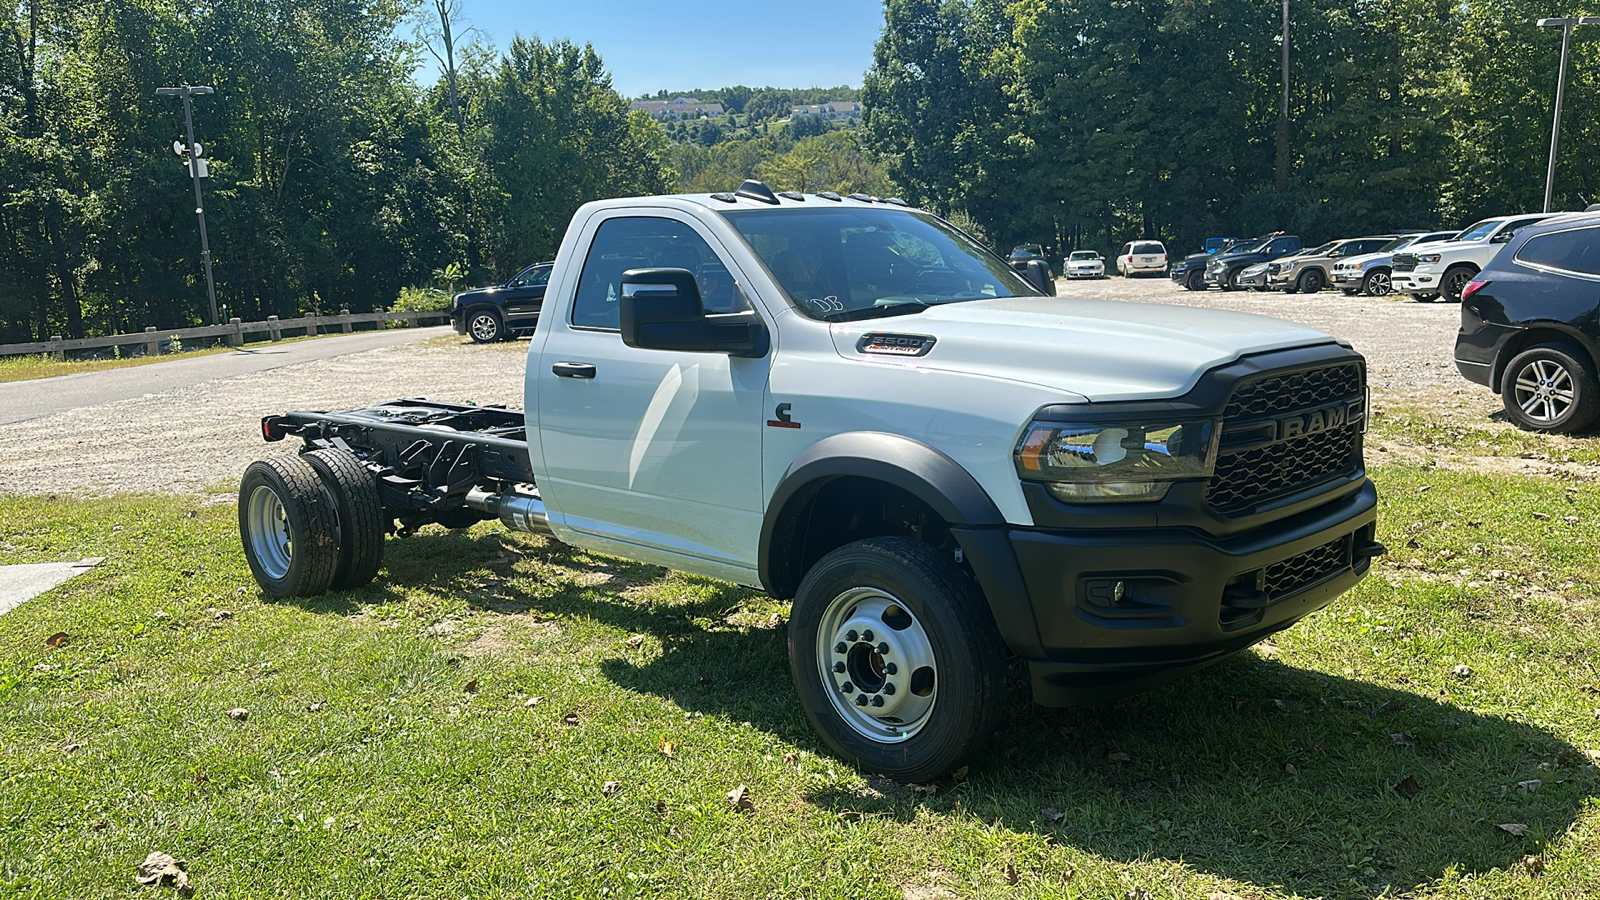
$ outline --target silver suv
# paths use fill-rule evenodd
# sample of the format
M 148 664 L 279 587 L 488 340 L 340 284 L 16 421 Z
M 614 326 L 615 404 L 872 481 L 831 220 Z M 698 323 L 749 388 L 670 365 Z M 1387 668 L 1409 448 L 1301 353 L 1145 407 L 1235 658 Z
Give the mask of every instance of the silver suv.
M 1396 234 L 1333 241 L 1314 249 L 1272 263 L 1267 270 L 1266 288 L 1289 292 L 1317 293 L 1330 285 L 1329 269 L 1336 262 L 1346 257 L 1372 253 L 1396 239 Z

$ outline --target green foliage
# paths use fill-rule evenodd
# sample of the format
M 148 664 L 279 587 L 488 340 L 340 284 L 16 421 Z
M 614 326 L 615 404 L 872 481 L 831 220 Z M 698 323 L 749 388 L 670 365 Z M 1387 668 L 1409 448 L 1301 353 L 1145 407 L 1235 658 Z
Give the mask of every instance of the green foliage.
M 449 310 L 451 302 L 452 293 L 433 287 L 404 287 L 399 290 L 397 298 L 391 307 L 392 312 L 427 312 Z

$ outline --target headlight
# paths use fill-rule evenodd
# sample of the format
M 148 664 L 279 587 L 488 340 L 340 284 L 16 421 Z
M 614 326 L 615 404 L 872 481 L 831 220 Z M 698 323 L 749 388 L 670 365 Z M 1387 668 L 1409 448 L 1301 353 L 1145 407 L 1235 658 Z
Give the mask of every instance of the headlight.
M 1013 457 L 1020 478 L 1043 483 L 1050 494 L 1063 502 L 1153 501 L 1163 498 L 1174 481 L 1209 478 L 1215 469 L 1217 422 L 1205 420 L 1153 425 L 1068 423 L 1035 421 L 1025 430 Z
M 1291 261 L 1287 261 L 1280 264 L 1280 273 L 1293 271 L 1297 267 L 1297 262 Z
M 1366 263 L 1350 263 L 1345 265 L 1347 269 L 1353 271 L 1360 271 L 1365 267 Z
M 1424 254 L 1416 257 L 1419 263 L 1436 263 L 1440 261 L 1442 257 L 1441 254 Z

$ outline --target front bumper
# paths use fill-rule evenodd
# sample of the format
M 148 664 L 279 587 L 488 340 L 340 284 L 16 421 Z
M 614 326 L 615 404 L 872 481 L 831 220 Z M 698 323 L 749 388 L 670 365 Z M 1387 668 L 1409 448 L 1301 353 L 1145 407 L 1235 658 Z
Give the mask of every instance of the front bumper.
M 1065 273 L 1068 279 L 1100 278 L 1104 276 L 1104 267 L 1095 269 L 1070 269 Z
M 1214 538 L 1193 529 L 1169 527 L 1075 530 L 1016 527 L 1003 532 L 1020 574 L 1017 585 L 1028 601 L 992 605 L 999 619 L 1030 610 L 1033 622 L 998 622 L 1012 649 L 1028 659 L 1036 702 L 1058 706 L 1097 702 L 1137 691 L 1211 664 L 1297 622 L 1358 583 L 1383 549 L 1375 540 L 1376 490 L 1365 478 L 1355 490 L 1299 514 L 1226 538 Z M 1002 584 L 987 559 L 978 571 L 981 582 Z M 1025 647 L 1016 646 L 1015 635 L 1038 636 Z
M 1395 291 L 1413 293 L 1430 293 L 1439 291 L 1442 273 L 1435 272 L 1428 268 L 1421 267 L 1409 272 L 1391 272 L 1391 289 Z
M 1257 287 L 1265 287 L 1267 283 L 1267 276 L 1264 272 L 1252 275 L 1248 275 L 1241 273 L 1237 280 L 1239 286 L 1248 288 Z
M 458 308 L 452 308 L 450 315 L 450 321 L 452 329 L 458 334 L 466 335 L 466 326 L 463 311 Z
M 1330 275 L 1330 283 L 1337 287 L 1353 287 L 1361 285 L 1366 274 L 1365 270 L 1346 270 L 1334 269 Z

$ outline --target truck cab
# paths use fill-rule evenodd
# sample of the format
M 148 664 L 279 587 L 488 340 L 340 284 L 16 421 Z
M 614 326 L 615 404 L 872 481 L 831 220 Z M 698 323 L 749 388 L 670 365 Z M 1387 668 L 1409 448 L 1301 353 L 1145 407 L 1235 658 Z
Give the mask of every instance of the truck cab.
M 303 438 L 307 455 L 369 472 L 387 519 L 457 523 L 488 517 L 583 548 L 758 588 L 793 605 L 788 625 L 791 673 L 804 712 L 829 746 L 854 764 L 898 778 L 925 781 L 975 756 L 1001 721 L 1008 655 L 1026 660 L 1036 700 L 1055 705 L 1103 700 L 1205 667 L 1303 618 L 1360 580 L 1382 548 L 1374 539 L 1376 496 L 1361 459 L 1367 395 L 1362 357 L 1329 335 L 1271 318 L 1203 309 L 1049 298 L 994 254 L 933 214 L 877 197 L 780 193 L 751 182 L 732 193 L 604 200 L 580 207 L 563 239 L 527 358 L 524 413 L 402 400 L 388 408 L 268 416 L 263 436 Z M 241 529 L 254 570 L 252 524 L 277 521 L 254 506 L 278 502 L 267 473 L 241 485 Z M 326 589 L 328 581 L 273 582 L 279 558 L 256 573 L 286 590 Z M 293 546 L 338 556 L 307 535 Z M 335 545 L 361 532 L 341 524 Z
M 1552 214 L 1529 214 L 1491 218 L 1478 222 L 1458 234 L 1453 240 L 1433 244 L 1394 254 L 1391 261 L 1391 286 L 1394 291 L 1410 294 L 1420 302 L 1430 302 L 1441 297 L 1447 302 L 1461 302 L 1463 290 L 1513 236 L 1517 230 L 1548 218 Z

